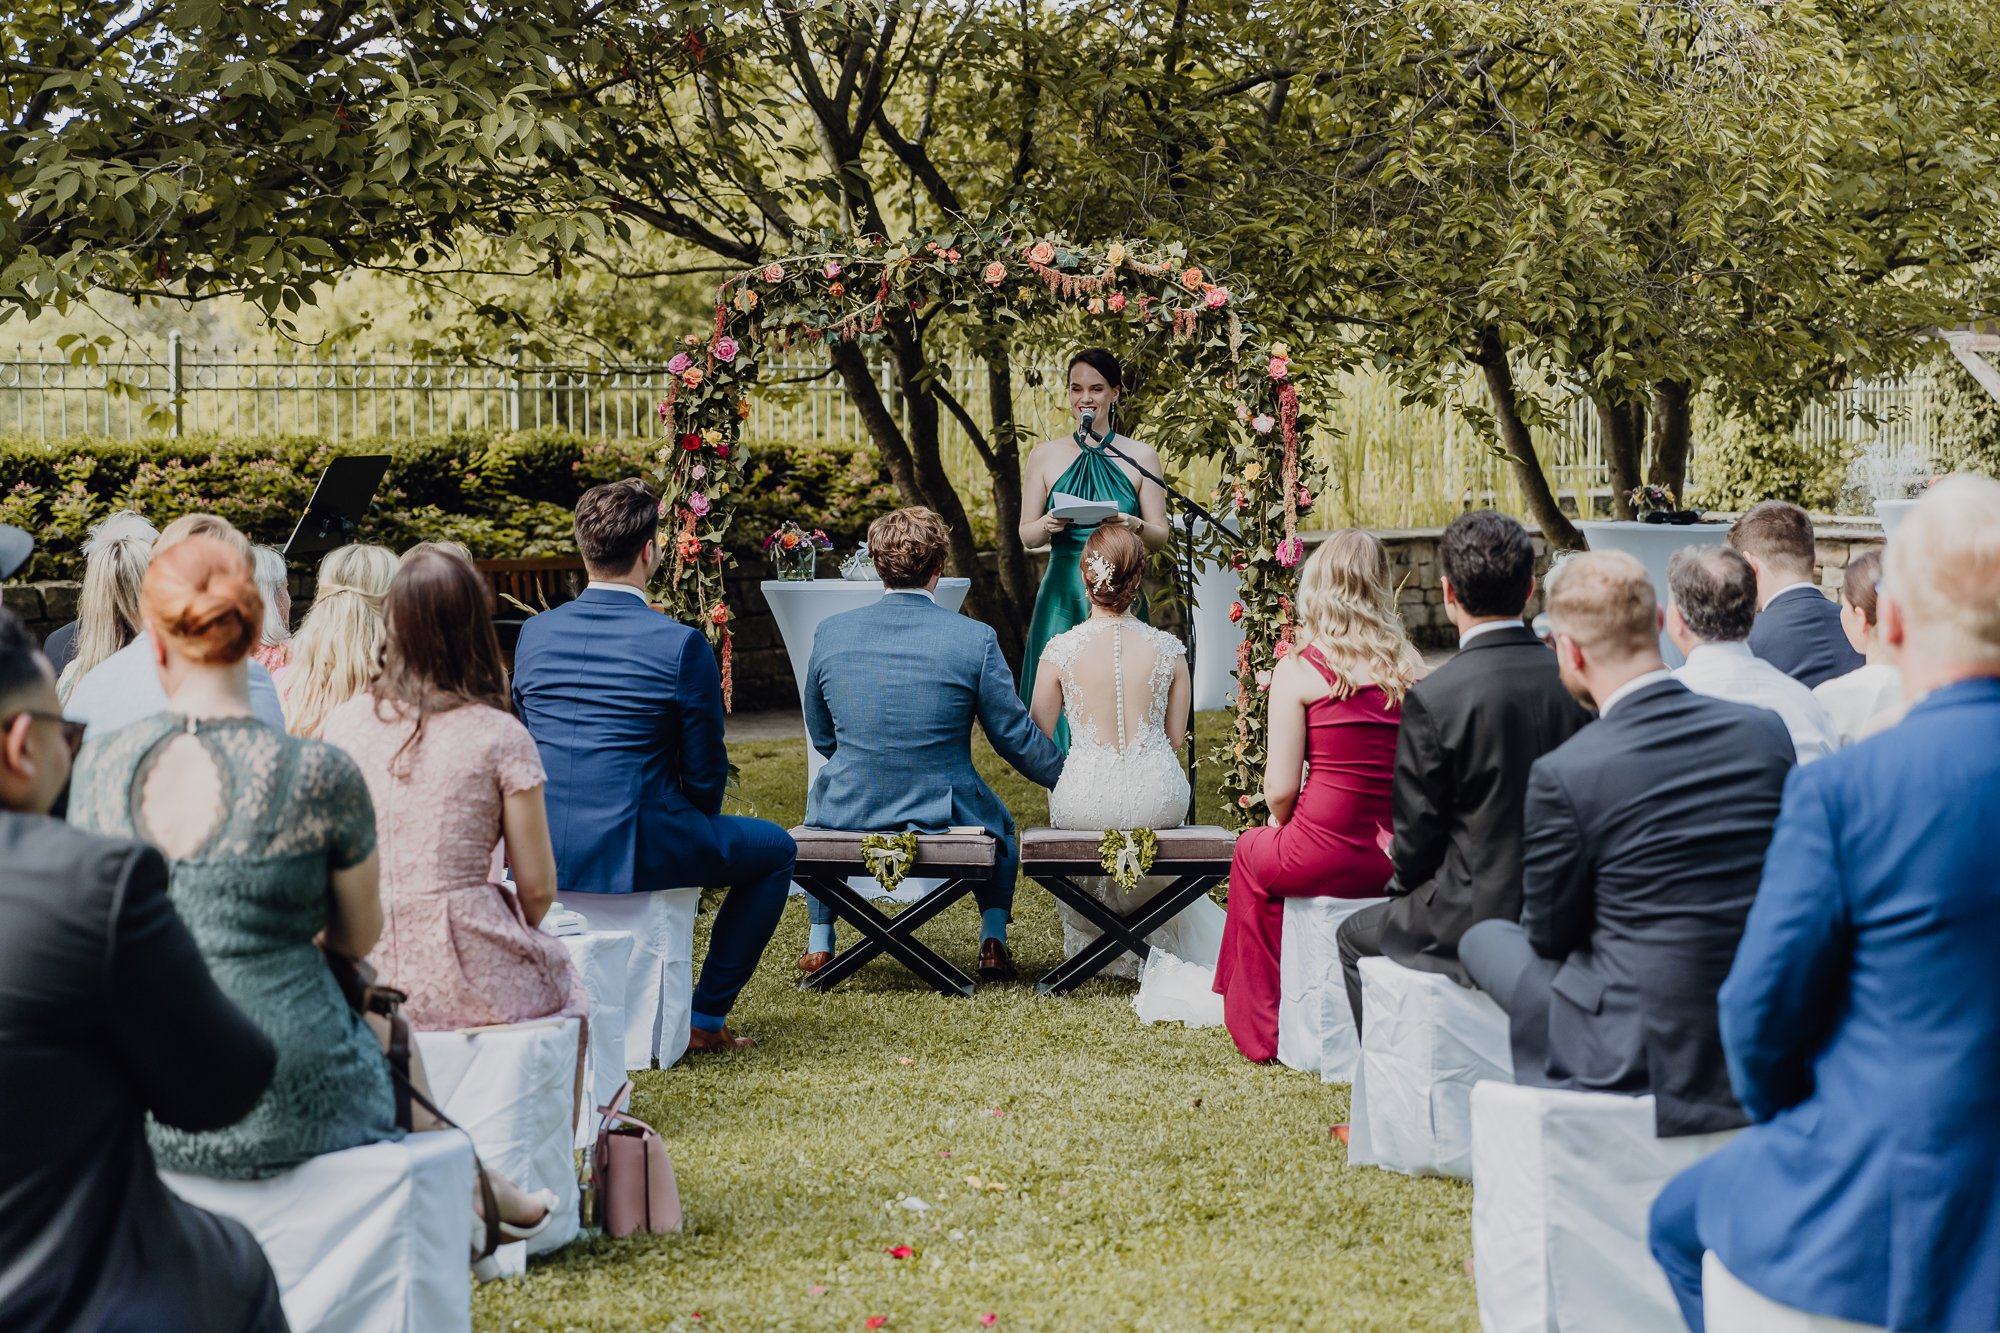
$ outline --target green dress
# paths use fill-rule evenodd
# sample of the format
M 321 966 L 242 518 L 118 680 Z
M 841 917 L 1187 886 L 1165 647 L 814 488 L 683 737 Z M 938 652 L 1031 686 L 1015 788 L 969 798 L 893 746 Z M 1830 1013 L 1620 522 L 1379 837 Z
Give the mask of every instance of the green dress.
M 1052 537 L 1049 563 L 1037 597 L 1029 629 L 1019 684 L 1020 697 L 1031 706 L 1040 657 L 1051 639 L 1088 619 L 1090 607 L 1079 569 L 1083 548 L 1095 526 L 1070 525 Z M 1050 496 L 1061 493 L 1082 499 L 1115 504 L 1122 513 L 1139 514 L 1138 487 L 1099 444 L 1079 443 L 1080 454 L 1050 487 Z M 1070 742 L 1067 719 L 1059 720 L 1053 741 L 1067 753 Z M 1148 619 L 1143 595 L 1133 609 L 1141 621 Z
M 329 872 L 365 861 L 375 845 L 374 814 L 366 783 L 352 760 L 331 745 L 288 737 L 251 718 L 200 720 L 194 730 L 222 777 L 222 813 L 213 832 L 192 855 L 170 861 L 169 895 L 221 990 L 270 1037 L 279 1054 L 272 1083 L 246 1118 L 227 1128 L 193 1133 L 150 1122 L 147 1133 L 161 1169 L 218 1178 L 253 1179 L 273 1176 L 316 1156 L 400 1136 L 387 1064 L 378 1040 L 349 1007 L 314 941 L 328 920 Z M 143 783 L 168 740 L 190 730 L 187 718 L 159 713 L 87 746 L 75 768 L 70 821 L 88 832 L 152 842 L 139 809 Z

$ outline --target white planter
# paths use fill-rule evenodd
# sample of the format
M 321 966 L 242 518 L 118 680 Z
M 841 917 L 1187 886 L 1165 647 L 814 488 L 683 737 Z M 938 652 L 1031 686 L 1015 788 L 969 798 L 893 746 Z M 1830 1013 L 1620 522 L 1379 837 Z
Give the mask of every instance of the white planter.
M 1575 524 L 1593 550 L 1619 550 L 1635 556 L 1645 566 L 1661 609 L 1668 604 L 1667 569 L 1673 553 L 1688 546 L 1721 544 L 1731 526 L 1726 523 L 1699 523 L 1687 525 L 1652 524 L 1635 521 L 1600 521 L 1581 521 Z M 1661 651 L 1668 666 L 1677 667 L 1686 660 L 1663 632 L 1660 637 Z
M 1885 539 L 1892 538 L 1907 512 L 1919 502 L 1915 499 L 1900 499 L 1898 500 L 1875 500 L 1873 507 L 1881 522 Z

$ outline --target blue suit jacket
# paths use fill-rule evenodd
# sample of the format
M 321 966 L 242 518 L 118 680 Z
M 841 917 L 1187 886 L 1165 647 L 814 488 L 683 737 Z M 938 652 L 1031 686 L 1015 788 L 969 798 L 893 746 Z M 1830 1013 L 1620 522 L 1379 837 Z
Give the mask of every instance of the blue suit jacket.
M 719 673 L 713 651 L 703 635 L 624 593 L 588 589 L 574 601 L 532 617 L 523 627 L 517 648 L 513 693 L 517 712 L 533 736 L 548 774 L 546 797 L 560 885 L 569 892 L 624 893 L 714 882 L 724 863 L 709 819 L 719 813 L 728 775 Z
M 990 627 L 940 607 L 922 596 L 890 593 L 873 605 L 829 617 L 817 629 L 804 696 L 805 721 L 813 747 L 828 759 L 809 793 L 807 824 L 854 831 L 942 831 L 951 826 L 979 826 L 1010 839 L 1015 828 L 1008 808 L 975 771 L 969 744 L 975 718 L 1003 759 L 1035 783 L 1052 787 L 1062 771 L 1063 755 L 1029 718 Z
M 1784 592 L 1755 616 L 1748 644 L 1752 652 L 1810 688 L 1863 666 L 1866 660 L 1850 644 L 1841 623 L 1839 606 L 1815 588 Z
M 1742 944 L 1719 998 L 1723 1036 L 1734 1087 L 1755 1124 L 1709 1163 L 1697 1211 L 1702 1240 L 1748 1285 L 1789 1306 L 1872 1325 L 1944 1333 L 1992 1333 L 2000 1324 L 2000 858 L 2000 680 L 1980 680 L 1936 690 L 1892 730 L 1793 773 Z

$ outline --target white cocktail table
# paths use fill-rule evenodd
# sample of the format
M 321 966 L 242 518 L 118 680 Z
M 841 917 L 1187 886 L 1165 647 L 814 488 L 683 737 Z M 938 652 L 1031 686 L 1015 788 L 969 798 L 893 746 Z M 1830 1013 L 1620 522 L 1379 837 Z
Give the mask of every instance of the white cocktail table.
M 1670 599 L 1667 582 L 1668 565 L 1673 553 L 1688 546 L 1721 544 L 1731 525 L 1726 523 L 1699 523 L 1686 525 L 1652 524 L 1635 521 L 1612 521 L 1598 520 L 1576 523 L 1592 550 L 1621 550 L 1638 558 L 1645 567 L 1663 611 Z M 1662 631 L 1659 639 L 1662 653 L 1668 667 L 1679 667 L 1686 659 Z

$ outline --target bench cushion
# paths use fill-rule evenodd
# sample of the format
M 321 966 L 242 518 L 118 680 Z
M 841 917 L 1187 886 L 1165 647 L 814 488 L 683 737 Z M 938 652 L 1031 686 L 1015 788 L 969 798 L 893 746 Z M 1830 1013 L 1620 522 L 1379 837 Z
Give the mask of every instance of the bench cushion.
M 1156 860 L 1175 863 L 1204 862 L 1226 865 L 1232 859 L 1236 838 L 1234 833 L 1218 826 L 1195 825 L 1154 831 L 1159 843 Z M 1031 828 L 1021 834 L 1022 864 L 1098 862 L 1102 831 L 1043 828 Z
M 918 833 L 919 846 L 912 870 L 976 867 L 992 867 L 996 861 L 996 842 L 989 833 Z M 789 830 L 798 848 L 798 861 L 801 866 L 820 864 L 855 865 L 862 862 L 862 843 L 867 833 L 799 826 Z

